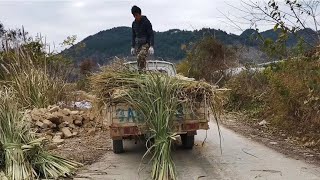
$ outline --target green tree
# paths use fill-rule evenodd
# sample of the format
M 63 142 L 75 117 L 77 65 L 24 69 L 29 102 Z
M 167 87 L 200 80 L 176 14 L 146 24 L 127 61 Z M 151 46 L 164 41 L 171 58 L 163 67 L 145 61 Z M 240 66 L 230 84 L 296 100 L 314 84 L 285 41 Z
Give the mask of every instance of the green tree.
M 224 45 L 211 36 L 208 36 L 193 44 L 188 45 L 191 47 L 187 50 L 187 56 L 182 62 L 178 64 L 178 72 L 184 75 L 198 79 L 204 79 L 209 82 L 216 83 L 220 79 L 226 75 L 225 70 L 232 67 L 236 64 L 235 50 L 231 48 Z

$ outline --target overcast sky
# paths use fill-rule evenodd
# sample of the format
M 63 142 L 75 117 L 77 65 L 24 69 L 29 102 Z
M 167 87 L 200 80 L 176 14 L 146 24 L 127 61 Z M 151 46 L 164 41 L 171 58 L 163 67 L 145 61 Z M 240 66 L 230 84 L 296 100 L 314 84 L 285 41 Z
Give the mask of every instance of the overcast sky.
M 58 45 L 69 35 L 77 35 L 79 41 L 90 35 L 92 35 L 100 31 L 120 26 L 131 26 L 133 19 L 130 9 L 133 5 L 137 5 L 142 9 L 142 13 L 148 17 L 152 24 L 155 31 L 165 31 L 173 28 L 191 30 L 207 27 L 224 30 L 230 33 L 241 34 L 240 30 L 231 25 L 229 21 L 224 15 L 237 15 L 238 12 L 228 4 L 235 6 L 240 6 L 240 0 L 24 0 L 0 0 L 0 21 L 8 28 L 12 28 L 24 26 L 26 30 L 32 34 L 40 33 L 45 36 L 48 42 Z M 240 25 L 244 29 L 250 26 L 247 24 Z

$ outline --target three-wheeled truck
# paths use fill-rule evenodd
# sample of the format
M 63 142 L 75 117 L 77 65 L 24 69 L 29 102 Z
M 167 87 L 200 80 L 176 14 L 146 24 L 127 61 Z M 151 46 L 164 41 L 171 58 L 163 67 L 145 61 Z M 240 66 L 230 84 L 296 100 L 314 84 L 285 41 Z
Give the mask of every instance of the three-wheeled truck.
M 110 130 L 110 134 L 113 141 L 113 153 L 120 153 L 124 152 L 123 143 L 123 139 L 137 139 L 141 137 L 145 137 L 149 135 L 147 124 L 140 118 L 138 113 L 128 104 L 124 103 L 119 103 L 113 104 L 107 107 L 107 120 L 109 124 Z M 208 109 L 205 101 L 197 104 L 195 108 L 190 112 L 188 112 L 181 107 L 177 111 L 174 121 L 174 132 L 180 135 L 183 147 L 187 149 L 192 149 L 194 145 L 194 137 L 197 133 L 197 130 L 209 130 L 208 120 L 209 122 L 209 109 Z M 176 70 L 174 64 L 165 61 L 153 60 L 147 61 L 146 71 L 155 71 L 165 73 L 170 76 L 176 76 Z M 135 70 L 137 69 L 137 62 L 135 61 L 125 63 L 130 69 Z

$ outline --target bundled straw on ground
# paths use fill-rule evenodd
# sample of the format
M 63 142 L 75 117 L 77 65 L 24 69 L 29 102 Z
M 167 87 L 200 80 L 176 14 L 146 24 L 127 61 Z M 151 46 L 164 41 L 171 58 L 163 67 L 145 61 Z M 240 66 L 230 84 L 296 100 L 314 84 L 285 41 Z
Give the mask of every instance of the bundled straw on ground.
M 2 169 L 9 180 L 27 180 L 35 179 L 40 177 L 57 179 L 58 177 L 71 175 L 74 170 L 82 164 L 72 161 L 66 160 L 54 155 L 48 154 L 44 148 L 45 143 L 44 138 L 36 138 L 33 133 L 30 132 L 29 124 L 24 120 L 23 115 L 19 110 L 17 104 L 14 99 L 13 93 L 7 89 L 1 89 L 0 92 L 0 172 Z
M 103 102 L 107 104 L 126 102 L 130 104 L 140 113 L 147 124 L 152 135 L 149 139 L 154 138 L 154 144 L 148 149 L 147 153 L 152 153 L 152 178 L 158 180 L 163 180 L 176 179 L 176 175 L 175 166 L 171 156 L 171 145 L 176 136 L 172 126 L 179 105 L 192 111 L 192 109 L 197 103 L 205 101 L 216 116 L 220 111 L 222 102 L 219 95 L 219 91 L 216 87 L 204 82 L 193 81 L 177 76 L 171 77 L 164 74 L 147 72 L 142 74 L 125 69 L 114 71 L 107 69 L 91 77 L 92 88 L 97 96 Z

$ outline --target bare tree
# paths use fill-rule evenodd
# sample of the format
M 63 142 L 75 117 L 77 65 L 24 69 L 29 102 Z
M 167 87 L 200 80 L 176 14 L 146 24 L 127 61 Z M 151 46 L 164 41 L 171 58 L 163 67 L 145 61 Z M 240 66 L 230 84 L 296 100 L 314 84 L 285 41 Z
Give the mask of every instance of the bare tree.
M 319 27 L 320 15 L 318 7 L 319 7 L 320 1 L 318 0 L 300 0 L 302 1 L 294 0 L 286 0 L 280 1 L 270 0 L 267 2 L 258 2 L 250 0 L 248 1 L 242 1 L 242 7 L 234 7 L 246 15 L 241 18 L 251 22 L 251 25 L 257 27 L 260 25 L 273 25 L 275 30 L 280 29 L 285 33 L 289 32 L 294 34 L 299 30 L 309 28 L 315 30 L 317 35 L 317 42 L 320 41 Z
M 306 7 L 307 12 L 312 18 L 315 29 L 317 34 L 318 39 L 318 43 L 320 39 L 319 22 L 320 24 L 319 19 L 320 12 L 319 14 L 318 9 L 320 2 L 319 0 L 315 0 L 313 1 L 305 2 L 304 4 Z

